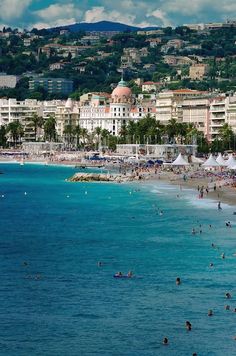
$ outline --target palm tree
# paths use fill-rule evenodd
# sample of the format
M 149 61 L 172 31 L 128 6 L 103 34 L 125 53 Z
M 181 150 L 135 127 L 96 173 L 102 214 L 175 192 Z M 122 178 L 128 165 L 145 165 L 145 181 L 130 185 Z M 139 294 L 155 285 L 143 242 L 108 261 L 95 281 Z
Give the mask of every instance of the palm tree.
M 50 116 L 49 116 L 47 120 L 45 121 L 44 126 L 44 135 L 46 140 L 53 141 L 56 139 L 56 121 L 54 117 Z
M 76 138 L 76 148 L 77 146 L 77 149 L 80 144 L 80 139 L 82 130 L 80 125 L 79 124 L 75 126 L 74 129 L 74 135 Z
M 169 120 L 167 125 L 166 128 L 166 132 L 168 136 L 169 140 L 169 142 L 173 142 L 176 135 L 177 137 L 178 133 L 178 123 L 176 119 L 173 118 Z
M 102 131 L 101 127 L 96 127 L 94 131 L 96 136 L 97 136 L 97 146 L 98 150 L 100 147 L 100 142 L 101 144 L 100 140 Z
M 69 124 L 65 125 L 63 133 L 65 137 L 66 143 L 67 141 L 68 146 L 71 146 L 73 138 L 74 132 L 74 128 L 72 124 Z
M 231 127 L 228 123 L 225 123 L 219 130 L 219 138 L 221 139 L 225 146 L 225 149 L 230 149 L 231 143 L 234 137 L 234 133 Z
M 44 119 L 40 116 L 39 116 L 35 113 L 29 118 L 30 122 L 29 120 L 29 126 L 32 127 L 33 127 L 34 133 L 34 140 L 37 141 L 37 132 L 38 128 L 42 128 L 44 123 Z
M 121 139 L 120 143 L 121 142 L 122 143 L 126 143 L 127 129 L 126 125 L 124 123 L 121 127 L 120 132 L 119 130 L 119 135 Z
M 88 130 L 86 128 L 82 128 L 81 131 L 81 137 L 83 141 L 83 145 L 85 145 L 85 141 L 88 137 Z
M 127 128 L 127 132 L 129 137 L 131 137 L 131 138 L 130 142 L 133 143 L 136 141 L 137 137 L 137 125 L 134 121 L 130 120 L 128 123 Z
M 101 133 L 102 144 L 103 146 L 106 145 L 107 147 L 107 139 L 110 135 L 110 133 L 107 129 L 103 129 Z M 104 142 L 105 140 L 105 144 Z
M 6 147 L 7 139 L 6 135 L 7 133 L 6 127 L 3 125 L 1 125 L 0 130 L 0 147 L 4 147 L 2 148 Z
M 14 146 L 15 148 L 18 142 L 22 137 L 24 134 L 23 126 L 22 125 L 19 121 L 20 120 L 16 120 L 11 122 L 10 122 L 7 127 L 7 132 L 9 133 L 12 140 L 14 144 Z

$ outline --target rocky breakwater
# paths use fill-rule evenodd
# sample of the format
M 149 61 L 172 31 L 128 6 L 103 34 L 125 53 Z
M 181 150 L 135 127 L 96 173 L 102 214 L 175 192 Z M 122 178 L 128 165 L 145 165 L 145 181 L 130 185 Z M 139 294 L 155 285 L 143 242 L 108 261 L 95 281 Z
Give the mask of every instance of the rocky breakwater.
M 140 180 L 141 178 L 140 176 L 136 176 L 129 174 L 125 175 L 117 174 L 94 173 L 76 173 L 66 181 L 73 182 L 116 182 L 118 183 L 131 181 L 136 180 Z

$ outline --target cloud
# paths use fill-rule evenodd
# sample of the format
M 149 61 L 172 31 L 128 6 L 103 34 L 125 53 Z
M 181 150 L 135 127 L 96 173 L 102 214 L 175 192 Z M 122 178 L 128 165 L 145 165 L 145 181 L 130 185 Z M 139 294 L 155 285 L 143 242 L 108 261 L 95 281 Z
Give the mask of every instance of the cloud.
M 20 18 L 24 12 L 28 7 L 31 4 L 32 0 L 1 0 L 0 3 L 0 20 L 5 22 Z
M 127 24 L 133 24 L 135 19 L 134 15 L 117 11 L 117 10 L 108 11 L 107 12 L 103 6 L 98 6 L 100 7 L 94 7 L 91 9 L 86 11 L 84 15 L 84 21 L 87 22 L 96 22 L 105 20 L 109 21 L 120 22 Z
M 162 10 L 158 9 L 157 9 L 152 12 L 148 14 L 147 13 L 147 17 L 153 17 L 161 21 L 161 25 L 165 27 L 171 26 L 171 22 L 169 18 L 167 16 L 166 12 Z
M 34 11 L 33 14 L 36 19 L 36 22 L 32 25 L 33 27 L 42 28 L 53 27 L 72 24 L 79 21 L 80 17 L 82 13 L 73 3 L 68 3 L 70 4 L 53 4 L 47 7 L 37 11 Z

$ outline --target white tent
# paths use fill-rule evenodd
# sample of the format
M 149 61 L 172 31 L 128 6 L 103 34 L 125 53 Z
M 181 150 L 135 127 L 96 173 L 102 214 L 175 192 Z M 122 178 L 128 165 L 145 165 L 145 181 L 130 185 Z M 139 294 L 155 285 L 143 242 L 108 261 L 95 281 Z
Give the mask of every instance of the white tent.
M 227 161 L 226 162 L 227 167 L 230 168 L 236 166 L 236 161 L 232 154 L 231 153 Z
M 227 163 L 223 158 L 221 153 L 219 153 L 217 159 L 216 157 L 216 162 L 221 166 L 227 166 Z
M 207 167 L 219 167 L 219 164 L 212 155 L 211 153 L 209 157 L 202 165 L 202 166 Z
M 200 158 L 192 155 L 191 158 L 192 163 L 195 164 L 202 164 L 204 161 Z
M 183 158 L 181 153 L 180 153 L 177 158 L 176 158 L 174 162 L 172 162 L 172 165 L 175 166 L 186 166 L 190 164 Z

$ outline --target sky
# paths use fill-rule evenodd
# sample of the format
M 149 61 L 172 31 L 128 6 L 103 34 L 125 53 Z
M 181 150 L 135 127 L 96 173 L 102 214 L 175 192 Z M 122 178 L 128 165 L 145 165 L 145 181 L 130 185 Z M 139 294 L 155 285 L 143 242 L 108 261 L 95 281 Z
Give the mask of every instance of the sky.
M 196 23 L 219 22 L 227 20 L 236 20 L 236 0 L 63 0 L 0 0 L 0 29 L 4 26 L 21 29 L 46 28 L 72 24 L 78 22 L 95 22 L 104 20 L 124 23 L 141 27 L 152 26 L 159 26 L 163 27 L 170 26 L 174 27 L 188 23 Z

